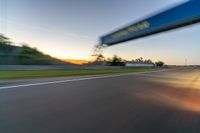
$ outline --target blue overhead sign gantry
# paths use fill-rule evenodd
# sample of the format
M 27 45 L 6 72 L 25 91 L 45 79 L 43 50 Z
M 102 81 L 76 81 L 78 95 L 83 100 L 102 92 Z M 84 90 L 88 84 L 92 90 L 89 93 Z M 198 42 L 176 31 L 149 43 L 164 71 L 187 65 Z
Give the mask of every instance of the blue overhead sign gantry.
M 184 3 L 180 5 L 160 13 L 146 19 L 140 21 L 121 29 L 109 34 L 102 37 L 100 39 L 102 45 L 104 44 L 108 46 L 127 41 L 147 36 L 166 31 L 185 26 L 199 22 L 200 22 L 200 0 L 191 0 L 189 1 Z

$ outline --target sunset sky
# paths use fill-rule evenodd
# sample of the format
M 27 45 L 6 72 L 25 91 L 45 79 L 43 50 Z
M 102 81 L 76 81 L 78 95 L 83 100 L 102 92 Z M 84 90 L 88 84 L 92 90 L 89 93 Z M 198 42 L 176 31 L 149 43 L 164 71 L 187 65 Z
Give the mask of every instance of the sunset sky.
M 12 39 L 12 41 L 19 43 L 24 42 L 28 43 L 32 47 L 36 47 L 43 52 L 62 59 L 70 59 L 87 60 L 91 59 L 92 50 L 94 45 L 98 43 L 99 37 L 109 32 L 119 28 L 158 11 L 175 5 L 183 2 L 186 0 L 0 0 L 0 32 Z M 149 58 L 155 61 L 162 60 L 169 64 L 184 64 L 186 59 L 188 60 L 188 64 L 200 64 L 200 24 L 196 24 L 191 26 L 141 39 L 124 43 L 110 47 L 104 49 L 104 55 L 109 58 L 115 54 L 127 59 L 137 58 L 140 57 Z

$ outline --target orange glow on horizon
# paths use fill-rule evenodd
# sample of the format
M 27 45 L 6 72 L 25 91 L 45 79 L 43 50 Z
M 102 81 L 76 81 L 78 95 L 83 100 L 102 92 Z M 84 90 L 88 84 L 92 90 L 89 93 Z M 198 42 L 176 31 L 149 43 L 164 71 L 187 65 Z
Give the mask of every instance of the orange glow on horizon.
M 87 60 L 83 60 L 69 59 L 61 59 L 62 61 L 67 62 L 74 64 L 78 64 L 79 65 L 84 64 L 90 62 Z

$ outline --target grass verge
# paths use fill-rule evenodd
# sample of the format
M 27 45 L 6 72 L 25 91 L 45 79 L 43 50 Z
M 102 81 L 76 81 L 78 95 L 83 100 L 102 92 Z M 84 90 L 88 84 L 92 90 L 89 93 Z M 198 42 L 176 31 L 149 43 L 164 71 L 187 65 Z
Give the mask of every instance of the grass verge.
M 89 75 L 106 74 L 122 73 L 139 72 L 152 71 L 156 69 L 152 68 L 127 68 L 125 69 L 102 69 L 98 70 L 94 69 L 90 69 L 72 70 L 40 70 L 22 71 L 0 71 L 0 79 L 20 79 L 29 78 L 44 77 L 48 77 L 65 76 L 82 75 Z

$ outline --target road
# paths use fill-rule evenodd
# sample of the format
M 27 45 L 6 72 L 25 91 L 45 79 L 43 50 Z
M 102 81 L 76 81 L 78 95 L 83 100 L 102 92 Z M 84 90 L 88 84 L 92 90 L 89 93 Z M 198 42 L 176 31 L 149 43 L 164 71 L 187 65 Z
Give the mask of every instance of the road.
M 131 74 L 99 76 L 93 76 L 49 78 L 19 81 L 1 82 L 0 85 L 0 132 L 3 133 L 200 133 L 200 69 L 195 67 L 191 68 L 186 68 L 148 73 Z

